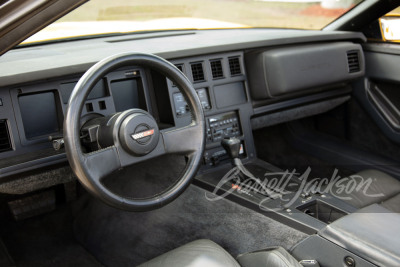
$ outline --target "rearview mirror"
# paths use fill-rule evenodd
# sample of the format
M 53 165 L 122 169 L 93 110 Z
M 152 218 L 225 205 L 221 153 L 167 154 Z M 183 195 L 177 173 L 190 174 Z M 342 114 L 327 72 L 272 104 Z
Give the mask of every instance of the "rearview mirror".
M 392 15 L 388 16 L 385 16 L 379 19 L 380 24 L 381 28 L 382 37 L 384 41 L 389 41 L 400 42 L 400 16 Z

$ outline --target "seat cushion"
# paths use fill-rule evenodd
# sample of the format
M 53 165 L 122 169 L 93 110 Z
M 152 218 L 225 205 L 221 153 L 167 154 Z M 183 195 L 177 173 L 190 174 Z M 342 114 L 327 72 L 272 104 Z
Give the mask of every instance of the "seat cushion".
M 396 179 L 387 174 L 377 170 L 365 170 L 344 179 L 339 183 L 332 187 L 332 191 L 338 197 L 357 208 L 362 208 L 375 203 L 381 204 L 392 211 L 400 212 L 399 205 L 400 207 L 400 182 Z M 361 188 L 357 188 L 360 184 Z
M 189 243 L 166 253 L 140 265 L 140 267 L 170 267 L 201 267 L 205 266 L 214 267 L 240 267 L 233 257 L 220 246 L 212 241 L 204 239 L 200 239 Z
M 266 267 L 302 267 L 302 265 L 282 247 L 274 247 L 265 250 L 253 252 L 242 254 L 237 257 L 237 261 L 239 262 L 242 267 L 261 267 L 259 266 Z
M 400 213 L 400 194 L 396 194 L 396 195 L 382 202 L 381 205 L 387 209 L 394 212 Z

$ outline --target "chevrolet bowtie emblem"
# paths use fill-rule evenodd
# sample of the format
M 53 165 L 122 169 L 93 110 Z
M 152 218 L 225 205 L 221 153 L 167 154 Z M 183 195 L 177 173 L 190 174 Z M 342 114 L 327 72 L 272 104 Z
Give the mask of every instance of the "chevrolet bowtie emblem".
M 139 133 L 133 134 L 131 136 L 134 140 L 138 140 L 148 136 L 150 136 L 154 134 L 154 129 L 150 129 L 152 130 L 147 130 Z

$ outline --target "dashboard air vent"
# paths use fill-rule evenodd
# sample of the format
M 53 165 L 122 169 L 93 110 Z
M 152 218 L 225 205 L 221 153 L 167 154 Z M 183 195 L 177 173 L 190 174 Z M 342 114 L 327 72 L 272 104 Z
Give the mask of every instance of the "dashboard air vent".
M 204 75 L 203 66 L 201 62 L 197 62 L 199 63 L 192 63 L 191 65 L 193 80 L 195 82 L 203 81 L 205 80 Z
M 184 69 L 183 64 L 175 64 L 175 65 L 184 75 Z M 173 81 L 172 84 L 173 86 L 177 86 L 176 85 Z
M 231 57 L 233 58 L 229 58 L 229 65 L 231 76 L 240 75 L 241 73 L 241 69 L 239 57 Z
M 3 152 L 12 149 L 10 137 L 8 128 L 7 121 L 5 120 L 0 120 L 0 152 Z
M 176 64 L 175 66 L 183 73 L 184 73 L 183 68 L 183 64 Z
M 220 59 L 215 59 L 217 60 L 211 60 L 210 63 L 212 74 L 212 76 L 214 79 L 223 78 L 223 72 L 222 63 Z
M 349 73 L 352 73 L 360 71 L 360 67 L 359 56 L 358 51 L 348 51 L 347 54 L 348 65 L 348 69 Z

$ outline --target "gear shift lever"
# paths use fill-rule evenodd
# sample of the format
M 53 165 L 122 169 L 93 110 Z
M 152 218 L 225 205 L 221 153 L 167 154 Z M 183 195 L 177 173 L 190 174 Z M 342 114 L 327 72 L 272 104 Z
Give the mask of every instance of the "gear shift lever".
M 238 177 L 240 178 L 238 179 L 242 179 L 243 177 L 254 178 L 254 177 L 243 165 L 240 159 L 239 158 L 240 149 L 241 145 L 241 140 L 236 137 L 232 137 L 228 138 L 229 137 L 222 139 L 221 144 L 223 148 L 224 148 L 231 159 L 232 161 L 232 165 L 238 169 L 240 173 Z
M 224 148 L 231 159 L 234 165 L 236 165 L 235 159 L 238 159 L 240 150 L 241 143 L 239 138 L 233 137 L 229 137 L 231 138 L 226 138 L 222 139 L 221 144 L 223 148 Z

